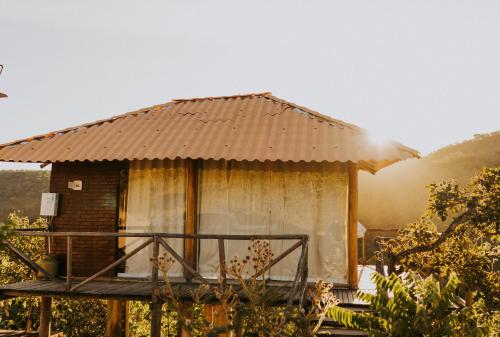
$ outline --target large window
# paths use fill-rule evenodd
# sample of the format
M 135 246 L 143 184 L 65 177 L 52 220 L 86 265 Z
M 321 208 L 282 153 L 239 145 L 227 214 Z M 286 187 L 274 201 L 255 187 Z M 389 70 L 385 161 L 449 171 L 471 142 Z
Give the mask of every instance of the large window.
M 306 234 L 310 235 L 309 248 L 309 280 L 323 279 L 339 283 L 347 283 L 347 207 L 348 173 L 346 164 L 319 163 L 247 162 L 209 160 L 203 162 L 199 170 L 198 183 L 198 232 L 205 234 Z M 127 231 L 182 233 L 184 229 L 186 196 L 186 170 L 184 161 L 155 160 L 131 161 L 129 172 L 127 215 Z M 219 274 L 218 244 L 216 240 L 201 240 L 198 253 L 198 269 L 203 276 L 216 278 Z M 126 262 L 126 274 L 130 276 L 143 276 L 151 273 L 151 246 Z M 299 254 L 298 250 L 271 269 L 272 279 L 290 280 L 295 274 Z M 242 258 L 247 255 L 249 242 L 226 241 L 226 258 L 230 259 L 235 256 Z M 276 257 L 295 242 L 271 241 L 271 247 Z M 130 251 L 145 240 L 131 238 L 126 240 L 125 253 Z M 168 241 L 179 255 L 183 255 L 183 240 L 172 239 Z M 173 276 L 182 276 L 182 269 L 177 262 L 171 272 Z
M 212 161 L 204 161 L 200 172 L 199 187 L 199 233 L 249 234 L 306 234 L 310 235 L 309 250 L 309 280 L 322 279 L 340 283 L 347 283 L 347 201 L 348 173 L 346 164 L 316 163 L 272 163 L 224 161 Z M 199 269 L 202 274 L 209 277 L 218 277 L 218 250 L 216 242 L 202 241 L 200 245 L 199 260 Z M 270 276 L 275 279 L 291 279 L 295 274 L 299 251 L 274 266 Z M 247 244 L 234 241 L 226 243 L 226 255 L 229 260 L 236 255 L 242 257 L 247 255 Z M 277 241 L 270 244 L 276 257 L 294 243 Z
M 141 233 L 150 232 L 183 233 L 184 228 L 186 188 L 186 176 L 185 161 L 181 160 L 172 161 L 168 160 L 143 160 L 130 162 L 129 173 L 128 198 L 127 207 L 127 231 Z M 125 271 L 128 276 L 149 276 L 151 272 L 152 244 L 127 261 Z M 142 243 L 145 239 L 127 238 L 125 252 L 129 252 Z M 183 241 L 178 239 L 169 239 L 169 243 L 182 257 Z M 181 276 L 182 269 L 177 262 L 171 271 L 173 276 Z

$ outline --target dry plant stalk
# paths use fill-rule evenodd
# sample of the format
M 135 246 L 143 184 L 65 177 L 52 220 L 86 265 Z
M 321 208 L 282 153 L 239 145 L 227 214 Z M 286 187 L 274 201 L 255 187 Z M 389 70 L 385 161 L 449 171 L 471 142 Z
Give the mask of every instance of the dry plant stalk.
M 175 261 L 167 252 L 154 262 L 163 275 L 165 284 L 159 294 L 178 314 L 180 324 L 185 327 L 190 336 L 215 336 L 222 334 L 229 336 L 233 333 L 243 337 L 250 334 L 265 337 L 290 336 L 315 336 L 322 324 L 328 311 L 339 303 L 332 292 L 333 285 L 320 280 L 307 291 L 310 305 L 307 311 L 294 306 L 290 307 L 278 306 L 272 301 L 277 298 L 271 288 L 267 286 L 267 281 L 274 256 L 267 241 L 254 240 L 248 248 L 248 255 L 242 259 L 235 257 L 229 262 L 229 266 L 224 265 L 220 266 L 236 283 L 240 291 L 236 291 L 234 285 L 228 285 L 221 278 L 216 286 L 211 287 L 205 284 L 201 285 L 190 293 L 194 305 L 203 305 L 210 296 L 214 297 L 220 303 L 219 312 L 225 322 L 224 326 L 215 326 L 214 318 L 208 319 L 204 317 L 193 317 L 193 306 L 186 306 L 173 289 L 168 274 Z

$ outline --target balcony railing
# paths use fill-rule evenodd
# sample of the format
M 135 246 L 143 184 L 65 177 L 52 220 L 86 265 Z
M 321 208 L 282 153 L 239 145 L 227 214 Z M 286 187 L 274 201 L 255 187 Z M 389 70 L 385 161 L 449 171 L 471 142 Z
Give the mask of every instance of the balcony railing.
M 270 261 L 255 277 L 264 277 L 266 272 L 293 252 L 300 248 L 301 252 L 297 264 L 297 268 L 293 280 L 288 284 L 289 288 L 286 298 L 290 305 L 295 299 L 302 305 L 307 284 L 308 270 L 308 235 L 235 235 L 213 234 L 175 234 L 169 233 L 85 232 L 67 232 L 15 231 L 15 235 L 30 237 L 61 238 L 66 238 L 66 276 L 54 275 L 42 267 L 9 241 L 3 241 L 4 245 L 15 255 L 31 268 L 43 275 L 50 280 L 60 285 L 62 290 L 67 293 L 77 293 L 83 286 L 113 270 L 130 258 L 152 245 L 152 259 L 157 260 L 159 256 L 161 247 L 186 270 L 188 275 L 199 282 L 208 284 L 210 281 L 202 275 L 169 245 L 166 239 L 193 240 L 218 240 L 219 273 L 220 282 L 225 286 L 227 280 L 226 267 L 225 241 L 252 241 L 256 240 L 277 241 L 295 241 L 290 247 Z M 73 277 L 73 239 L 82 237 L 91 238 L 141 238 L 146 239 L 143 243 L 94 274 L 82 279 Z M 155 298 L 160 287 L 158 266 L 152 263 L 151 281 L 153 302 L 159 300 Z

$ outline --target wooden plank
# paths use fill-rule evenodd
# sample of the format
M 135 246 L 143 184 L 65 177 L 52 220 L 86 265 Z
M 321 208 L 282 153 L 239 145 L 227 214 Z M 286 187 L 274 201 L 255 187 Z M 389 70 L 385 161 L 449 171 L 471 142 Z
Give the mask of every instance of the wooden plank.
M 273 259 L 271 263 L 258 273 L 254 276 L 258 277 L 265 273 L 266 272 L 283 259 L 290 254 L 296 249 L 302 245 L 304 241 L 299 241 L 290 247 L 284 252 L 277 257 Z
M 208 281 L 204 278 L 190 266 L 176 253 L 174 249 L 170 247 L 170 245 L 162 239 L 158 240 L 162 246 L 167 250 L 170 255 L 175 259 L 185 268 L 193 275 L 193 278 L 196 278 L 202 282 L 208 284 Z
M 186 159 L 187 171 L 186 202 L 186 215 L 184 229 L 184 234 L 196 234 L 198 225 L 197 223 L 198 215 L 198 162 L 192 159 Z M 183 255 L 186 262 L 192 269 L 197 270 L 197 247 L 196 240 L 191 238 L 184 238 L 184 250 Z M 183 269 L 184 277 L 188 280 L 192 279 L 194 275 L 186 268 Z
M 141 250 L 150 244 L 153 240 L 154 239 L 149 239 L 126 255 L 116 261 L 100 271 L 83 281 L 71 288 L 71 291 L 74 291 L 78 289 L 89 282 L 117 266 L 123 262 L 130 258 L 136 254 Z
M 220 279 L 223 286 L 227 285 L 226 284 L 227 274 L 226 275 L 227 270 L 225 252 L 224 240 L 222 239 L 218 239 L 219 260 Z
M 301 240 L 307 237 L 307 235 L 299 234 L 281 234 L 277 235 L 269 234 L 252 234 L 248 235 L 228 234 L 192 234 L 170 233 L 159 232 L 137 233 L 131 233 L 127 232 L 123 233 L 109 232 L 34 232 L 14 231 L 14 234 L 19 236 L 52 237 L 64 237 L 68 236 L 77 237 L 126 237 L 149 238 L 156 236 L 163 238 L 181 239 L 185 238 L 202 239 L 217 239 L 221 238 L 225 240 L 249 241 L 256 240 Z
M 35 280 L 14 284 L 9 286 L 10 291 L 4 286 L 0 286 L 0 295 L 21 296 L 40 296 L 84 298 L 151 301 L 152 297 L 152 283 L 143 281 L 126 281 L 122 280 L 104 281 L 93 281 L 83 287 L 79 292 L 69 293 L 50 280 Z M 332 290 L 335 296 L 341 301 L 340 305 L 345 306 L 349 306 L 356 305 L 360 307 L 367 308 L 369 304 L 364 304 L 360 301 L 354 298 L 355 290 L 336 288 Z M 267 283 L 268 287 L 281 295 L 276 298 L 278 303 L 284 303 L 288 300 L 290 295 L 289 291 L 292 285 L 291 281 L 271 281 Z M 175 293 L 182 298 L 187 300 L 191 299 L 191 291 L 199 286 L 199 283 L 171 283 Z M 234 280 L 228 279 L 228 284 L 232 284 L 235 291 L 241 292 L 242 300 L 245 300 L 245 296 Z M 207 302 L 214 303 L 217 301 L 209 297 Z M 294 296 L 293 301 L 300 301 L 300 297 Z M 159 282 L 159 286 L 163 283 Z
M 288 299 L 287 303 L 290 307 L 294 300 L 296 295 L 299 288 L 299 279 L 301 279 L 303 275 L 301 272 L 301 268 L 302 269 L 304 264 L 307 265 L 308 248 L 307 244 L 307 240 L 303 241 L 305 242 L 301 242 L 302 246 L 300 258 L 299 258 L 297 270 L 294 279 L 292 283 L 292 286 L 288 294 Z
M 358 260 L 357 237 L 358 207 L 358 168 L 356 163 L 349 163 L 349 173 L 348 196 L 348 233 L 347 237 L 348 251 L 348 283 L 351 288 L 356 289 L 358 288 Z

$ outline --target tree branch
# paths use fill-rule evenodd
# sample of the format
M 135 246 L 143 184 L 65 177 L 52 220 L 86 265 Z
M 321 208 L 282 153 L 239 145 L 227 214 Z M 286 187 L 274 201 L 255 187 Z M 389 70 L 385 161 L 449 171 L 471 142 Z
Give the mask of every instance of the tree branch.
M 425 252 L 434 250 L 436 248 L 449 238 L 459 224 L 463 223 L 468 220 L 470 216 L 469 212 L 465 212 L 455 218 L 447 228 L 439 237 L 438 239 L 431 244 L 427 245 L 417 246 L 407 250 L 400 252 L 396 254 L 388 254 L 393 258 L 394 264 L 398 260 L 407 256 L 417 253 Z

